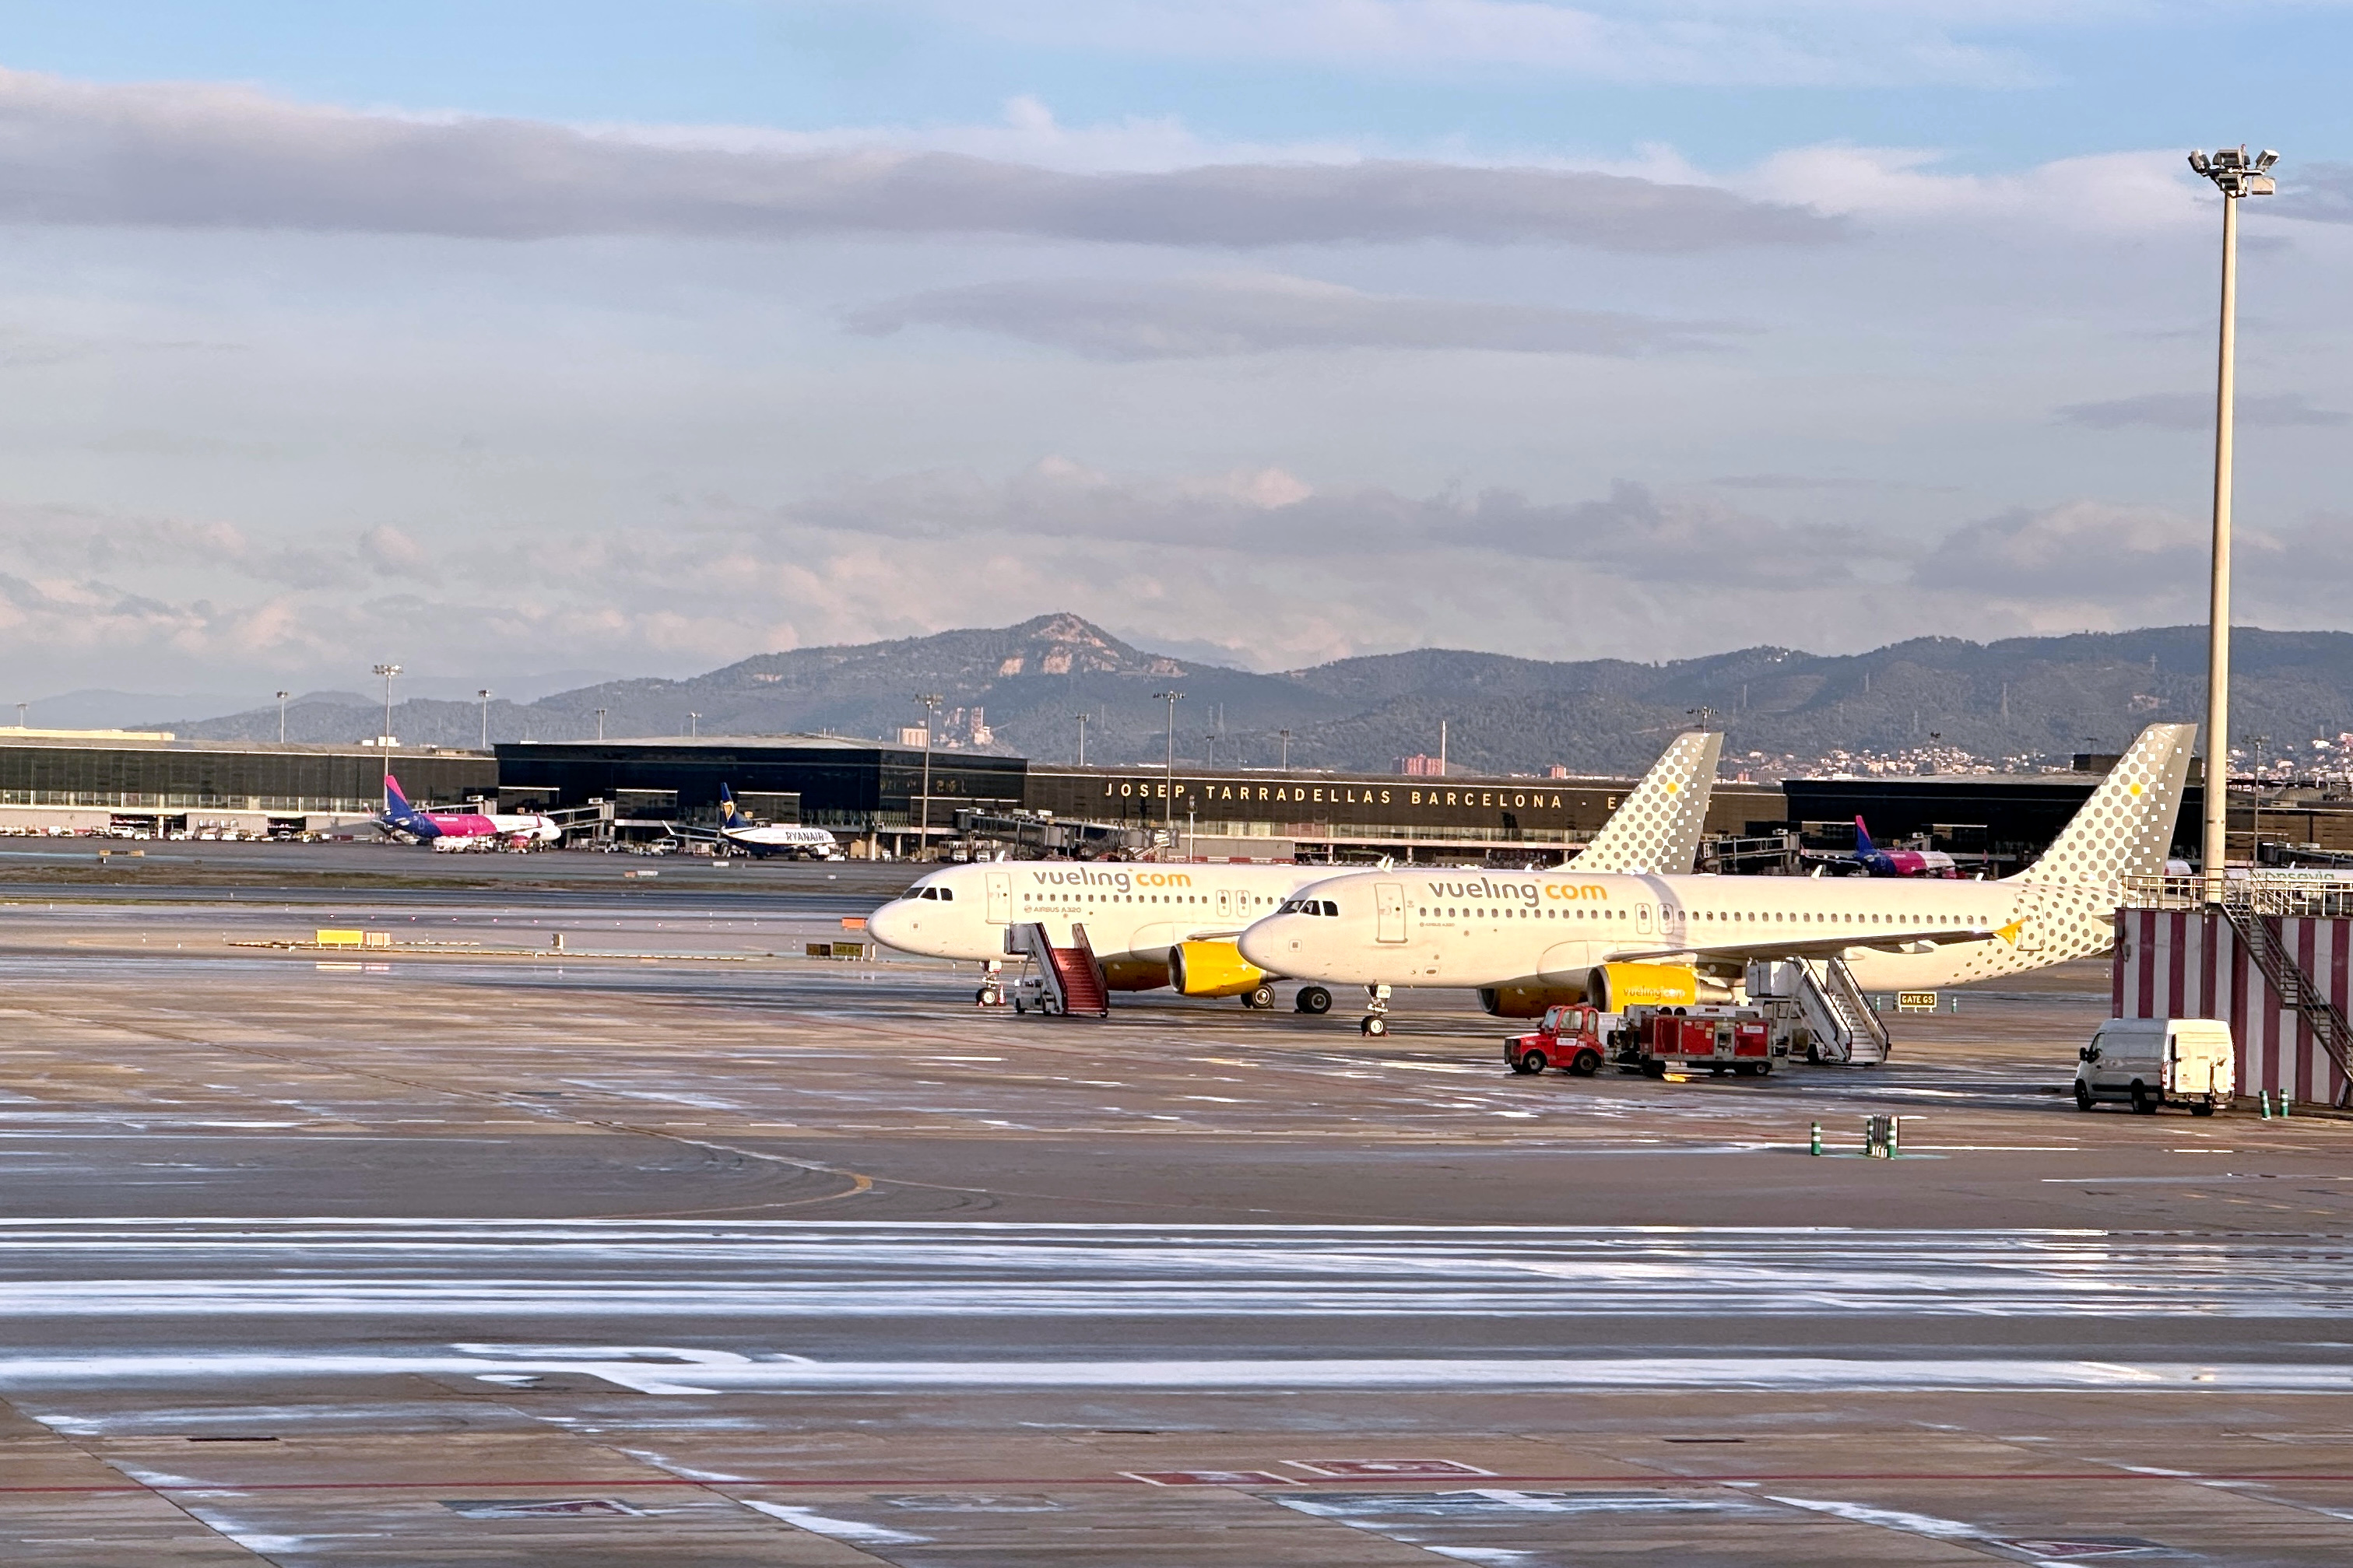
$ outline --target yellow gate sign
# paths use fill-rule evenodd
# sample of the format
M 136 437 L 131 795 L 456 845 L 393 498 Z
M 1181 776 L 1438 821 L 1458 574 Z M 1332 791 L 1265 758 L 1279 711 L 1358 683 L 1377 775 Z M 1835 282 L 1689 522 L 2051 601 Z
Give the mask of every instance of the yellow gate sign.
M 313 945 L 321 947 L 360 947 L 363 943 L 365 933 L 358 930 L 343 930 L 316 929 Z
M 1935 1012 L 1938 1003 L 1938 994 L 1933 991 L 1905 991 L 1895 994 L 1899 1012 Z

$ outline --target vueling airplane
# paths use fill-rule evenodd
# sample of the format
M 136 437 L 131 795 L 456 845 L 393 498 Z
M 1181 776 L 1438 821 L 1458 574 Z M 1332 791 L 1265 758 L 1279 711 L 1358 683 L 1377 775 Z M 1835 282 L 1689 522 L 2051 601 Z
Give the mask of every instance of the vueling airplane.
M 1111 990 L 1137 991 L 1170 987 L 1193 997 L 1239 997 L 1250 1008 L 1273 1005 L 1270 978 L 1290 973 L 1245 962 L 1235 946 L 1241 930 L 1274 911 L 1303 887 L 1332 878 L 1329 866 L 1041 862 L 961 865 L 928 873 L 869 918 L 867 931 L 877 942 L 903 952 L 987 964 L 979 1000 L 994 1001 L 1007 927 L 1017 922 L 1042 922 L 1054 945 L 1071 945 L 1071 926 L 1084 926 Z M 1693 731 L 1679 736 L 1573 864 L 1581 870 L 1620 872 L 1687 869 L 1693 863 L 1704 822 L 1722 742 L 1721 733 Z M 1332 994 L 1322 984 L 1310 984 L 1296 998 L 1299 1012 L 1328 1012 Z
M 1727 991 L 1751 960 L 1844 958 L 1862 986 L 1922 990 L 2039 968 L 2096 952 L 2108 945 L 2122 878 L 2161 873 L 2171 841 L 2196 726 L 2160 723 L 2145 730 L 2038 862 L 2001 881 L 1588 874 L 1580 866 L 1542 874 L 1375 871 L 1345 875 L 1306 887 L 1243 932 L 1237 944 L 1244 963 L 1302 979 L 1366 985 L 1371 998 L 1365 1032 L 1383 1033 L 1388 994 L 1394 985 L 1476 988 L 1492 1014 L 1531 1016 L 1551 1005 L 1587 1000 L 1608 1011 L 1632 1002 L 1693 1003 L 1705 985 Z

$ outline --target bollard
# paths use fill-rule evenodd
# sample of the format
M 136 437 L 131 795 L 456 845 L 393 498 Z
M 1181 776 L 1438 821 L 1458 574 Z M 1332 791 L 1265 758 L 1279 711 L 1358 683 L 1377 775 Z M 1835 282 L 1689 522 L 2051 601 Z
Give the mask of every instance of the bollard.
M 2261 1119 L 2269 1121 L 2272 1117 L 2269 1091 L 2267 1088 L 2259 1089 L 2258 1098 Z
M 2289 1118 L 2290 1110 L 2290 1099 L 2284 1087 L 2278 1093 L 2278 1118 L 2284 1121 Z
M 1887 1133 L 1885 1144 L 1887 1157 L 1893 1159 L 1900 1153 L 1900 1115 L 1889 1115 L 1887 1119 Z
M 1819 1157 L 1822 1152 L 1820 1122 L 1817 1121 L 1811 1123 L 1810 1154 Z

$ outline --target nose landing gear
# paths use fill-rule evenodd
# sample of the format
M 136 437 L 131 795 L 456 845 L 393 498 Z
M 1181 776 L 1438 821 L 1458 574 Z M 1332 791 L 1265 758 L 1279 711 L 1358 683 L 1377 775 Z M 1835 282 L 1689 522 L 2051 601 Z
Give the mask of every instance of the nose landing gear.
M 1363 1036 L 1377 1037 L 1385 1036 L 1388 1031 L 1387 1016 L 1391 987 L 1386 984 L 1367 986 L 1366 1014 L 1360 1021 L 1360 1032 Z
M 986 963 L 983 981 L 976 994 L 976 1006 L 1003 1006 L 1006 1001 L 1006 993 L 1002 979 L 1002 963 L 996 961 Z

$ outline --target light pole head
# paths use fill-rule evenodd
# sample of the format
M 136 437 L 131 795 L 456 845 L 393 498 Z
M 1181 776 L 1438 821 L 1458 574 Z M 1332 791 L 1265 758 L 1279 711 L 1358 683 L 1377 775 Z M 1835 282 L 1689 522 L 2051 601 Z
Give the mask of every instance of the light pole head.
M 379 664 L 373 667 L 373 673 L 380 677 L 389 679 L 402 674 L 402 667 L 395 662 L 394 664 Z
M 2219 149 L 2211 155 L 2200 150 L 2189 153 L 2189 163 L 2195 173 L 2210 179 L 2227 198 L 2276 194 L 2276 184 L 2267 172 L 2277 163 L 2280 153 L 2268 148 L 2252 157 L 2244 144 L 2235 147 Z

